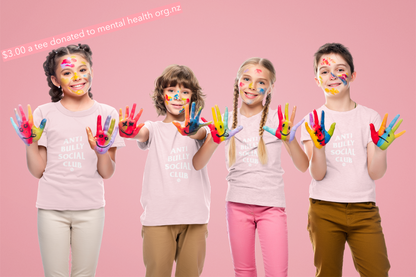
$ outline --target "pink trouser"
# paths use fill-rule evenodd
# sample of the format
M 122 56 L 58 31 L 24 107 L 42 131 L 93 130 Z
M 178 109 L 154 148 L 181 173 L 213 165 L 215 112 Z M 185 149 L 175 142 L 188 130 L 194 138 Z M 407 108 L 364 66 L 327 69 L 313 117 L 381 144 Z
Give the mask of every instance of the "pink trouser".
M 252 205 L 232 202 L 226 202 L 226 214 L 229 238 L 235 274 L 236 277 L 257 276 L 255 258 L 255 231 L 258 230 L 259 238 L 261 246 L 266 276 L 271 276 L 275 277 L 282 276 L 287 276 L 288 268 L 288 248 L 287 225 L 287 218 L 285 208 Z

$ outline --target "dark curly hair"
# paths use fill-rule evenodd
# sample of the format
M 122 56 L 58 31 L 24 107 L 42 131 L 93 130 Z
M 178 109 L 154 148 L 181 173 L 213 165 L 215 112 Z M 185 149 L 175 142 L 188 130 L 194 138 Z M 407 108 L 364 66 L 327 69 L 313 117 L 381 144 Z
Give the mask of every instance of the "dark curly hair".
M 57 102 L 61 100 L 63 94 L 62 90 L 54 85 L 51 79 L 52 75 L 56 77 L 55 73 L 57 66 L 57 62 L 62 56 L 73 54 L 77 54 L 85 58 L 88 62 L 91 67 L 92 65 L 92 59 L 91 61 L 92 52 L 90 48 L 87 44 L 79 44 L 77 45 L 69 45 L 65 47 L 61 47 L 57 49 L 50 52 L 46 58 L 46 60 L 43 65 L 44 71 L 47 78 L 48 85 L 51 89 L 50 88 L 49 94 L 52 102 Z M 93 98 L 93 94 L 91 92 L 91 86 L 88 91 L 88 94 L 91 99 Z

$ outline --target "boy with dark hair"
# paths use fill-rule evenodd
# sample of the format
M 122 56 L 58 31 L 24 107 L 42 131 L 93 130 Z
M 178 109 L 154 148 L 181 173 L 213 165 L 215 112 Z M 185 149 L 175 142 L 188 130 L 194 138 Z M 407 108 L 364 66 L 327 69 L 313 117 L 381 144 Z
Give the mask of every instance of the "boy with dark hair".
M 375 203 L 375 185 L 374 181 L 382 177 L 387 170 L 386 154 L 385 150 L 392 141 L 388 136 L 394 139 L 404 133 L 394 134 L 401 121 L 393 128 L 398 115 L 386 129 L 387 113 L 382 123 L 378 113 L 351 100 L 350 93 L 350 85 L 356 78 L 352 56 L 346 47 L 337 43 L 328 43 L 319 48 L 314 57 L 315 81 L 325 94 L 326 104 L 309 116 L 309 122 L 302 126 L 301 140 L 310 161 L 310 171 L 312 178 L 310 186 L 310 205 L 308 219 L 308 229 L 314 252 L 314 263 L 316 267 L 316 276 L 342 276 L 342 267 L 345 242 L 349 243 L 355 266 L 361 276 L 387 276 L 390 267 L 378 208 Z M 324 123 L 332 125 L 327 133 Z M 380 128 L 377 134 L 373 125 Z M 317 114 L 322 113 L 320 123 Z

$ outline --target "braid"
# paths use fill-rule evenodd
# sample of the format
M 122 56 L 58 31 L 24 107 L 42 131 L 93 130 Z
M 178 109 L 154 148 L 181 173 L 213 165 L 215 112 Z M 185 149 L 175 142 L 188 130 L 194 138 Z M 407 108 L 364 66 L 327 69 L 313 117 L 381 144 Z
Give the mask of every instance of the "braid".
M 263 128 L 266 122 L 268 114 L 269 107 L 271 100 L 271 94 L 268 94 L 266 98 L 265 106 L 264 106 L 260 123 L 259 132 L 260 140 L 258 146 L 258 157 L 261 164 L 266 164 L 268 159 L 267 157 L 267 153 L 263 138 L 263 134 L 264 130 Z
M 236 129 L 238 122 L 238 118 L 237 114 L 238 104 L 239 91 L 238 84 L 238 79 L 235 80 L 234 91 L 233 111 L 233 122 L 232 129 Z M 235 163 L 236 159 L 236 154 L 235 147 L 236 149 L 235 142 L 235 138 L 234 136 L 230 138 L 229 151 L 228 150 L 229 161 L 229 167 L 230 167 Z

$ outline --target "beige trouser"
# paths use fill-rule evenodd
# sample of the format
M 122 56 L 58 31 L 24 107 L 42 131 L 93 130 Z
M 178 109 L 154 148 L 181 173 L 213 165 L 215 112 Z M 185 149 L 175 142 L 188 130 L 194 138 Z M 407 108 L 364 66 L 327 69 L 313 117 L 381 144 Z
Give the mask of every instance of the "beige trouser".
M 69 276 L 69 255 L 71 247 L 72 261 L 71 277 L 81 276 L 84 277 L 95 276 L 95 272 L 97 266 L 104 225 L 105 213 L 104 208 L 99 209 L 75 211 L 63 211 L 38 209 L 38 235 L 45 277 Z
M 142 230 L 143 244 L 143 257 L 146 270 L 146 277 L 170 277 L 174 259 L 176 262 L 176 271 L 175 276 L 192 277 L 201 275 L 204 263 L 206 248 L 206 239 L 208 235 L 207 224 L 191 224 L 189 225 L 176 225 L 154 226 L 143 226 Z

